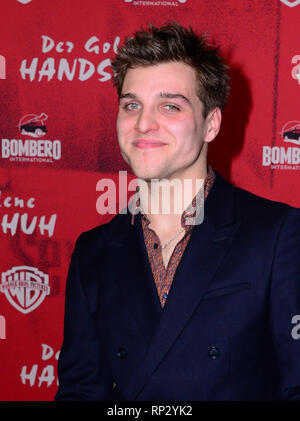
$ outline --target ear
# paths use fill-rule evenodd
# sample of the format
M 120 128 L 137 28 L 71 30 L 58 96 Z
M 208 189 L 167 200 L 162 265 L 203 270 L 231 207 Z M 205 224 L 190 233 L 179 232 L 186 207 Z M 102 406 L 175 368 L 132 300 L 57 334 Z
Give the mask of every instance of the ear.
M 221 124 L 222 116 L 221 109 L 218 107 L 209 112 L 209 113 L 205 120 L 206 124 L 206 135 L 204 140 L 208 143 L 214 140 L 215 138 L 219 132 Z

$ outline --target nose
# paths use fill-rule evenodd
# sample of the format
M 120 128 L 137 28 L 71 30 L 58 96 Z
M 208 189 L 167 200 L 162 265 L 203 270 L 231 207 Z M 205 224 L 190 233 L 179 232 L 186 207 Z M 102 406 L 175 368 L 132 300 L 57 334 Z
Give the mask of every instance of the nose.
M 150 131 L 156 130 L 160 127 L 159 126 L 156 116 L 155 111 L 151 109 L 147 109 L 143 108 L 139 114 L 136 123 L 136 127 L 135 125 L 136 130 L 142 133 L 146 133 Z

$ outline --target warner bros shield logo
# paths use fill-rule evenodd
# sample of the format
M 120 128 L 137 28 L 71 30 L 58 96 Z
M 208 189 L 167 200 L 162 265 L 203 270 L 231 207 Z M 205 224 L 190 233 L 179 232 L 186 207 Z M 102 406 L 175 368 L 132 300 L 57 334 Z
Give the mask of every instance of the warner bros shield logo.
M 50 294 L 49 280 L 49 276 L 36 268 L 27 266 L 16 266 L 5 272 L 3 271 L 0 286 L 0 292 L 3 292 L 10 303 L 13 306 L 19 311 L 26 314 L 34 310 L 42 303 L 46 296 Z
M 300 0 L 281 0 L 281 2 L 290 7 L 294 7 L 300 4 Z

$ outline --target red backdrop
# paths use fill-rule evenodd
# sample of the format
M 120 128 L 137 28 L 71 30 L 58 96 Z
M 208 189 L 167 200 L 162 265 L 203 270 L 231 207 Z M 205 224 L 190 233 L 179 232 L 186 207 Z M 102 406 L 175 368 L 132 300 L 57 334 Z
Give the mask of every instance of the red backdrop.
M 0 363 L 0 400 L 53 400 L 57 387 L 57 359 L 62 340 L 65 282 L 72 248 L 79 233 L 109 220 L 113 216 L 97 214 L 96 201 L 101 193 L 96 190 L 97 181 L 104 177 L 118 180 L 118 171 L 127 169 L 119 153 L 115 130 L 117 99 L 111 80 L 110 62 L 120 40 L 144 24 L 160 25 L 171 19 L 208 33 L 210 42 L 222 45 L 221 51 L 230 66 L 232 92 L 223 119 L 222 131 L 210 147 L 209 157 L 213 167 L 227 179 L 237 185 L 262 196 L 300 207 L 299 185 L 300 155 L 300 55 L 299 44 L 300 0 L 152 0 L 111 0 L 104 2 L 97 0 L 2 0 L 0 18 L 0 140 L 1 144 L 0 169 Z

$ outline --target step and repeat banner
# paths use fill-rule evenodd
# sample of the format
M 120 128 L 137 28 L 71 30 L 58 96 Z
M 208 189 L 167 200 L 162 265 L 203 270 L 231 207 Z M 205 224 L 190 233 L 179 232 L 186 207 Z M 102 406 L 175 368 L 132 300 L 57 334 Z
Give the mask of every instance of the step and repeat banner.
M 230 67 L 231 94 L 224 114 L 221 132 L 210 147 L 209 162 L 227 180 L 258 195 L 300 207 L 300 0 L 5 0 L 1 0 L 0 9 L 0 310 L 0 400 L 53 400 L 57 387 L 57 362 L 63 337 L 64 297 L 66 277 L 71 253 L 76 239 L 81 232 L 110 220 L 120 207 L 110 208 L 107 214 L 99 213 L 103 207 L 97 206 L 103 194 L 103 179 L 110 179 L 125 186 L 133 177 L 123 161 L 118 148 L 115 126 L 117 96 L 112 84 L 111 60 L 125 37 L 146 24 L 160 25 L 168 21 L 176 21 L 206 33 L 211 43 L 220 45 L 222 54 Z

